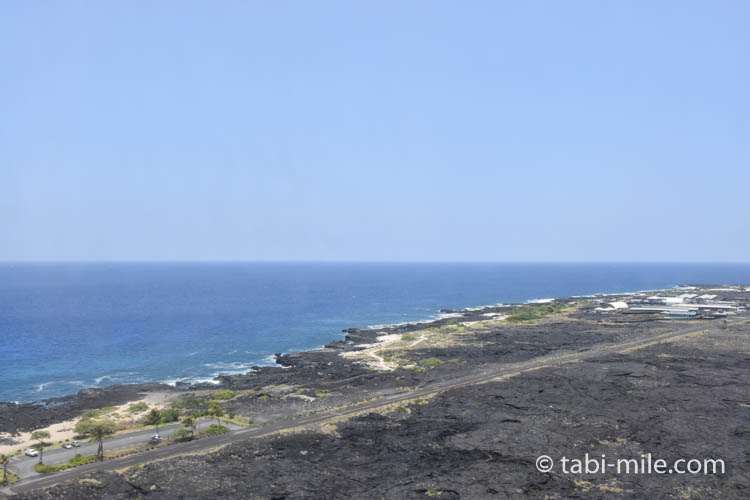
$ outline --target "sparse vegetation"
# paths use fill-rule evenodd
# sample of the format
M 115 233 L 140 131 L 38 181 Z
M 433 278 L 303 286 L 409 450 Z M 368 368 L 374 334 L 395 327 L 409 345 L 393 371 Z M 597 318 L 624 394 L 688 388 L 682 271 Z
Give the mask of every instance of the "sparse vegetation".
M 462 329 L 458 326 L 446 326 L 444 327 L 439 329 L 437 333 L 444 334 L 450 334 L 459 332 Z
M 98 418 L 100 415 L 101 411 L 96 409 L 91 409 L 83 412 L 81 416 L 81 419 L 91 419 Z
M 226 433 L 229 430 L 225 427 L 220 425 L 215 424 L 211 424 L 208 428 L 201 431 L 200 434 L 203 435 L 218 435 Z
M 34 470 L 38 473 L 43 474 L 47 474 L 57 472 L 63 470 L 70 469 L 70 464 L 50 465 L 38 463 L 34 465 Z
M 70 465 L 75 466 L 84 464 L 95 461 L 96 460 L 96 456 L 86 456 L 76 455 L 76 456 L 70 459 L 69 462 Z
M 160 411 L 161 418 L 160 423 L 164 424 L 178 421 L 180 416 L 179 410 L 175 408 L 169 408 Z
M 191 431 L 185 428 L 181 428 L 173 431 L 172 438 L 177 442 L 183 442 L 191 440 L 193 437 Z
M 445 363 L 444 361 L 434 357 L 433 357 L 425 359 L 421 363 L 422 365 L 427 367 L 429 368 L 433 368 L 441 365 Z
M 126 411 L 131 414 L 135 414 L 144 412 L 145 411 L 149 408 L 148 404 L 142 401 L 137 403 L 133 403 L 128 406 Z
M 408 333 L 401 335 L 401 340 L 407 342 L 415 341 L 417 339 L 416 338 L 413 334 L 409 333 Z
M 236 394 L 233 391 L 229 390 L 225 390 L 221 391 L 218 391 L 212 394 L 213 399 L 222 400 L 229 400 L 235 397 Z
M 205 407 L 208 403 L 203 399 L 199 398 L 193 395 L 186 395 L 171 404 L 172 408 L 183 409 L 196 409 Z
M 521 306 L 512 310 L 507 317 L 507 321 L 512 322 L 519 322 L 536 320 L 548 315 L 560 312 L 566 309 L 567 305 L 563 303 L 556 302 L 547 304 L 535 305 L 530 304 Z

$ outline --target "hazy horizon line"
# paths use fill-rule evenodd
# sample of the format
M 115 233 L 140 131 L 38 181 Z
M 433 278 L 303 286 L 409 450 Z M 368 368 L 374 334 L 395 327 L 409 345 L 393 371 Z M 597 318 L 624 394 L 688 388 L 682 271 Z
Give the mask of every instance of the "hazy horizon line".
M 745 264 L 750 264 L 750 261 L 739 261 L 661 260 L 383 260 L 347 259 L 330 260 L 322 259 L 211 259 L 124 259 L 120 260 L 94 259 L 87 260 L 79 259 L 63 259 L 59 260 L 45 259 L 33 259 L 27 260 L 18 259 L 14 260 L 0 260 L 0 264 L 257 264 L 284 263 L 295 264 L 301 263 L 342 264 L 720 264 L 724 265 Z

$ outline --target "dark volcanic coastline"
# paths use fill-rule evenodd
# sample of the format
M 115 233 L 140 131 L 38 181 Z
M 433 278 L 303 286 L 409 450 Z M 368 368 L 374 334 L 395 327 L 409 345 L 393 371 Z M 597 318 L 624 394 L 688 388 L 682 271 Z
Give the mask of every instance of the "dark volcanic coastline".
M 145 392 L 169 392 L 175 399 L 187 394 L 202 395 L 225 388 L 237 395 L 222 405 L 228 413 L 249 417 L 260 427 L 293 416 L 349 405 L 368 398 L 381 398 L 475 373 L 569 353 L 595 351 L 597 347 L 646 339 L 692 324 L 706 327 L 697 334 L 614 354 L 604 354 L 573 363 L 550 363 L 535 371 L 500 380 L 446 390 L 428 399 L 419 399 L 385 411 L 369 412 L 320 428 L 304 428 L 290 434 L 238 441 L 209 455 L 177 457 L 121 473 L 96 472 L 86 479 L 24 494 L 29 498 L 216 498 L 514 498 L 525 496 L 552 498 L 584 497 L 589 498 L 746 498 L 750 491 L 748 439 L 750 428 L 750 330 L 743 311 L 727 325 L 719 320 L 667 319 L 661 314 L 595 311 L 604 302 L 615 302 L 631 295 L 557 299 L 551 313 L 532 321 L 501 321 L 518 306 L 499 306 L 447 312 L 456 314 L 435 321 L 364 330 L 348 329 L 345 338 L 321 349 L 277 356 L 278 367 L 257 367 L 245 375 L 219 376 L 219 383 L 172 387 L 158 384 L 113 386 L 46 401 L 46 405 L 0 405 L 1 432 L 23 431 L 78 416 L 81 411 L 138 399 Z M 584 453 L 620 458 L 637 458 L 646 452 L 664 460 L 720 458 L 727 464 L 724 474 L 677 475 L 567 474 L 538 472 L 534 460 L 538 455 L 583 458 Z M 750 292 L 726 290 L 720 298 L 750 305 Z M 400 337 L 393 347 L 381 342 L 386 336 Z M 372 369 L 376 364 L 387 364 L 391 370 Z

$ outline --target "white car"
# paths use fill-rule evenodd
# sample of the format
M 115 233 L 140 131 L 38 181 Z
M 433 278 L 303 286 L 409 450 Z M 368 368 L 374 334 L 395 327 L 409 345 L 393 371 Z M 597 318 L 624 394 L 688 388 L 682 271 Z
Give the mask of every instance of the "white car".
M 70 443 L 64 443 L 63 445 L 62 443 L 62 448 L 67 449 L 72 449 L 73 447 L 74 446 Z
M 38 451 L 32 448 L 25 450 L 25 455 L 30 457 L 34 457 L 38 456 Z
M 159 442 L 163 440 L 163 438 L 158 434 L 154 434 L 151 438 L 151 442 Z
M 71 443 L 72 447 L 80 447 L 80 443 L 78 441 L 74 441 Z

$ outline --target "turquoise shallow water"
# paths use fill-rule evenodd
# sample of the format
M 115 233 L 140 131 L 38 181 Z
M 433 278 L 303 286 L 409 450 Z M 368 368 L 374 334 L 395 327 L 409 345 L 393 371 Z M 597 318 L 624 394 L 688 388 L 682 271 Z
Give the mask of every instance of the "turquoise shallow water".
M 689 283 L 750 283 L 750 264 L 455 264 L 273 263 L 77 264 L 0 264 L 0 401 L 30 401 L 77 392 L 84 387 L 146 381 L 207 380 L 220 373 L 246 372 L 252 365 L 272 363 L 272 353 L 314 348 L 341 337 L 343 328 L 428 319 L 442 308 L 454 308 L 604 292 L 624 292 L 669 287 Z

